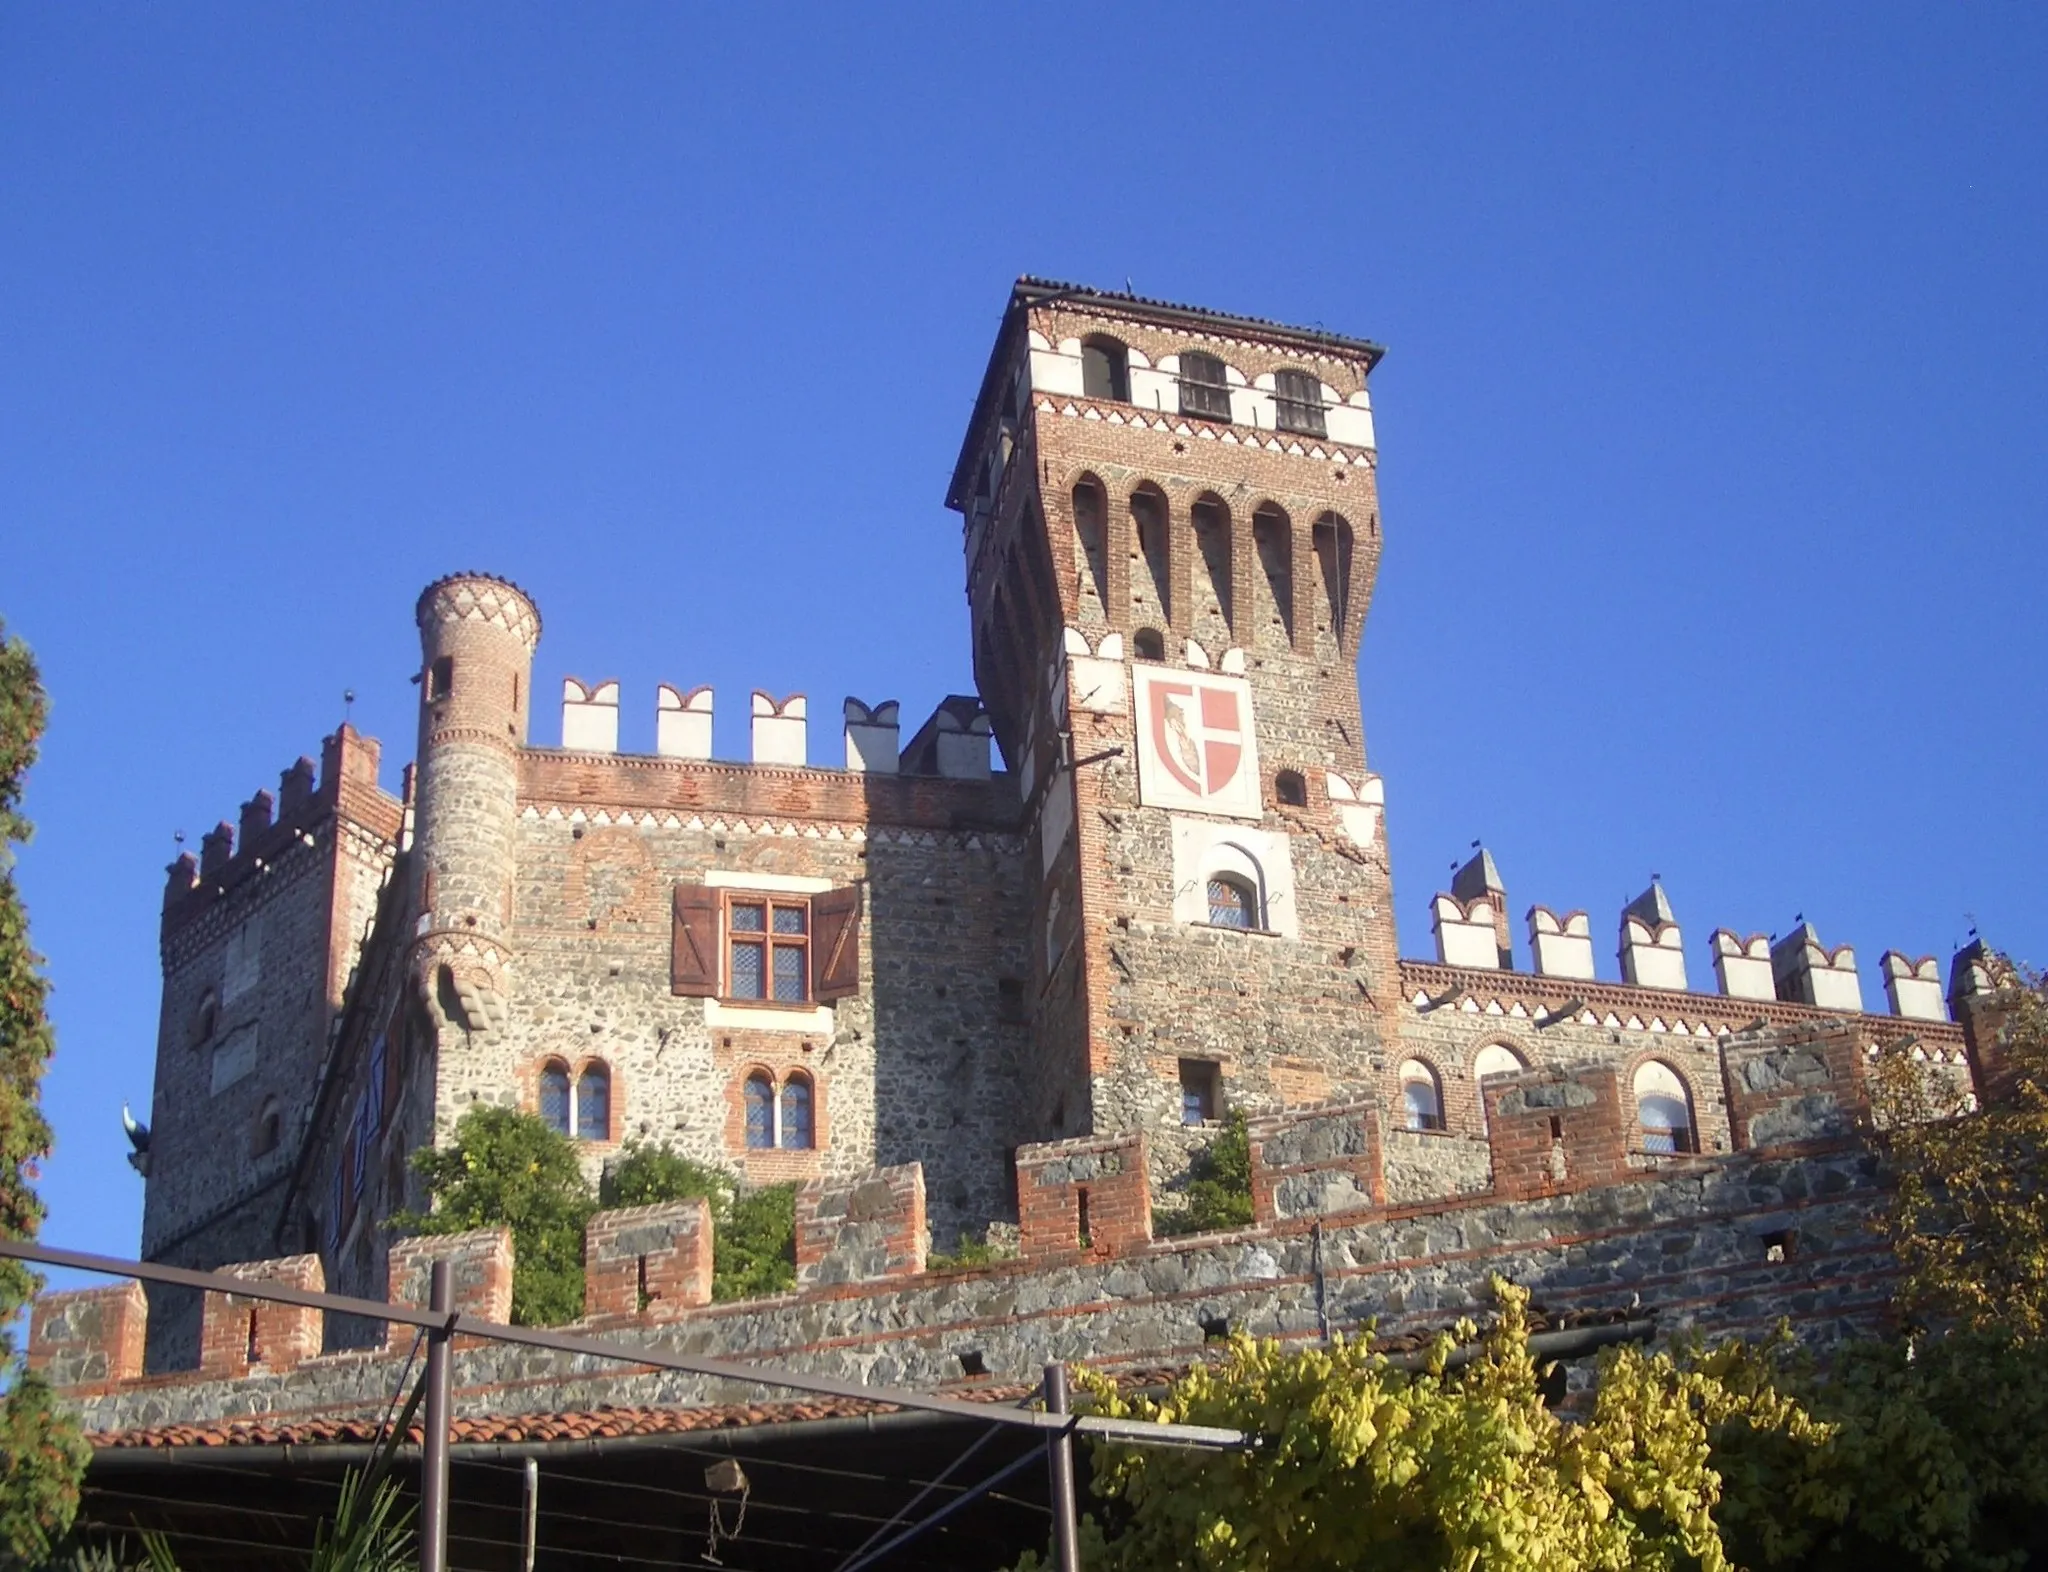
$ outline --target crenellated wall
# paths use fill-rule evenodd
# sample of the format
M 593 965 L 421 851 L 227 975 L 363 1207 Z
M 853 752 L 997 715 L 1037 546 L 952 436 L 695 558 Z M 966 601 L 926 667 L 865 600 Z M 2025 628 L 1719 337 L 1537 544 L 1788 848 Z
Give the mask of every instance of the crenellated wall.
M 1019 1152 L 1025 1223 L 1023 1258 L 969 1270 L 926 1271 L 918 1216 L 922 1174 L 912 1165 L 807 1188 L 798 1208 L 803 1289 L 779 1299 L 707 1305 L 712 1222 L 702 1201 L 601 1213 L 589 1222 L 587 1330 L 653 1346 L 777 1362 L 864 1380 L 940 1387 L 973 1368 L 1022 1377 L 1052 1357 L 1111 1367 L 1191 1358 L 1220 1325 L 1297 1339 L 1374 1320 L 1383 1335 L 1439 1326 L 1485 1307 L 1489 1278 L 1503 1274 L 1532 1289 L 1548 1313 L 1651 1315 L 1663 1336 L 1699 1326 L 1714 1335 L 1762 1331 L 1785 1315 L 1803 1338 L 1826 1341 L 1882 1321 L 1894 1267 L 1869 1223 L 1882 1202 L 1875 1160 L 1852 1131 L 1819 1114 L 1816 1075 L 1852 1103 L 1860 1064 L 1829 1045 L 1854 1038 L 1841 1026 L 1729 1039 L 1728 1074 L 1743 1083 L 1744 1151 L 1685 1160 L 1678 1173 L 1644 1173 L 1622 1160 L 1615 1072 L 1605 1065 L 1531 1072 L 1487 1084 L 1492 1182 L 1486 1192 L 1413 1201 L 1384 1198 L 1378 1109 L 1369 1101 L 1296 1108 L 1253 1125 L 1256 1224 L 1233 1232 L 1154 1241 L 1149 1229 L 1142 1139 L 1066 1141 Z M 209 1357 L 201 1370 L 139 1376 L 141 1295 L 127 1286 L 45 1295 L 36 1306 L 29 1352 L 97 1432 L 228 1419 L 336 1416 L 381 1408 L 414 1334 L 400 1325 L 376 1348 L 319 1355 L 318 1313 L 225 1297 L 208 1302 Z M 737 1392 L 699 1379 L 622 1368 L 458 1338 L 458 1412 L 596 1408 L 605 1403 L 729 1401 Z M 512 1262 L 509 1235 L 490 1230 L 395 1245 L 388 1275 L 403 1302 L 423 1303 L 429 1262 L 454 1261 L 458 1309 L 494 1321 L 508 1316 Z M 318 1285 L 316 1261 L 257 1262 L 237 1272 Z M 1077 1205 L 1090 1194 L 1085 1244 Z

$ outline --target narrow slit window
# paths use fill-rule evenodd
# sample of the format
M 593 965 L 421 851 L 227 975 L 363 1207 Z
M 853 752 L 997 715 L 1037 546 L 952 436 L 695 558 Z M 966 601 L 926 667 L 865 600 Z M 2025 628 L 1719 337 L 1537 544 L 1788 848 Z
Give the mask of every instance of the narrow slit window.
M 578 1078 L 576 1090 L 576 1135 L 579 1140 L 595 1142 L 610 1140 L 611 1108 L 611 1088 L 608 1068 L 600 1063 L 586 1066 Z
M 554 1061 L 542 1069 L 539 1082 L 539 1111 L 544 1122 L 552 1129 L 567 1136 L 571 1131 L 570 1080 L 567 1066 Z

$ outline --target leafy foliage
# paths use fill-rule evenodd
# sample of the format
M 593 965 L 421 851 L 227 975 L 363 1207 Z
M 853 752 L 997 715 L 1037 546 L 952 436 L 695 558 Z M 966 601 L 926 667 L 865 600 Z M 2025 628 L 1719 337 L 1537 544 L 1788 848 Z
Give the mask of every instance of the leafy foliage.
M 1230 1110 L 1223 1128 L 1207 1148 L 1193 1156 L 1187 1190 L 1188 1203 L 1184 1211 L 1154 1213 L 1154 1233 L 1165 1237 L 1245 1227 L 1253 1222 L 1250 1145 L 1246 1118 L 1241 1110 Z
M 1802 1572 L 1852 1572 L 1867 1567 L 1944 1568 L 1973 1572 L 2035 1564 L 2048 1553 L 2048 1446 L 2048 1368 L 2035 1349 L 2000 1334 L 1961 1333 L 1919 1343 L 1864 1343 L 1842 1351 L 1824 1375 L 1799 1362 L 1775 1372 L 1775 1383 L 1819 1423 L 1816 1444 L 1794 1444 L 1766 1430 L 1720 1429 L 1713 1435 L 1713 1464 L 1723 1476 L 1725 1542 L 1742 1565 L 1759 1569 L 1795 1568 Z
M 987 1229 L 978 1235 L 970 1230 L 962 1230 L 958 1236 L 955 1249 L 951 1252 L 931 1251 L 927 1257 L 927 1270 L 936 1273 L 971 1270 L 978 1267 L 1016 1258 L 1017 1250 L 991 1242 Z
M 31 1183 L 51 1147 L 51 1132 L 38 1100 L 41 1077 L 54 1045 L 46 1010 L 48 985 L 29 939 L 27 916 L 13 875 L 14 847 L 29 840 L 32 826 L 20 810 L 25 777 L 36 757 L 48 704 L 32 654 L 0 624 L 0 1234 L 11 1239 L 35 1238 L 45 1213 Z M 0 1560 L 34 1564 L 65 1534 L 75 1514 L 87 1450 L 74 1422 L 55 1408 L 47 1383 L 21 1370 L 8 1329 L 40 1283 L 21 1262 L 0 1262 L 0 1362 L 12 1379 L 0 1406 Z
M 629 1140 L 619 1158 L 607 1165 L 600 1180 L 599 1201 L 604 1208 L 629 1207 L 702 1197 L 710 1202 L 714 1220 L 727 1212 L 738 1185 L 731 1173 L 687 1158 L 666 1145 L 649 1145 Z
M 2039 976 L 2016 975 L 2001 992 L 2003 1062 L 2008 1079 L 2004 1093 L 1967 1117 L 1967 1088 L 1902 1055 L 1881 1060 L 1873 1077 L 1873 1105 L 1895 1187 L 1889 1220 L 1892 1242 L 1906 1272 L 1902 1300 L 1922 1321 L 2036 1340 L 2048 1332 L 2048 987 Z
M 410 1159 L 433 1200 L 430 1213 L 398 1213 L 391 1222 L 399 1231 L 440 1236 L 488 1226 L 509 1226 L 516 1249 L 511 1313 L 515 1323 L 540 1326 L 559 1325 L 581 1316 L 584 1298 L 583 1229 L 596 1206 L 572 1141 L 531 1113 L 480 1104 L 471 1107 L 456 1125 L 454 1143 L 444 1148 L 423 1147 Z
M 701 1197 L 710 1202 L 714 1228 L 713 1298 L 720 1302 L 783 1293 L 795 1287 L 794 1185 L 769 1186 L 742 1193 L 739 1181 L 731 1173 L 684 1157 L 665 1144 L 655 1147 L 630 1142 L 622 1157 L 607 1168 L 599 1189 L 603 1206 L 645 1205 Z
M 795 1287 L 795 1185 L 764 1186 L 736 1197 L 718 1228 L 714 1254 L 713 1299 L 721 1301 L 746 1299 L 788 1292 Z
M 1722 1491 L 1708 1452 L 1709 1429 L 1761 1431 L 1795 1448 L 1824 1442 L 1826 1429 L 1774 1389 L 1751 1351 L 1732 1347 L 1695 1362 L 1626 1349 L 1608 1355 L 1590 1414 L 1568 1423 L 1545 1407 L 1538 1364 L 1529 1351 L 1525 1292 L 1496 1282 L 1501 1312 L 1478 1357 L 1458 1372 L 1445 1368 L 1455 1337 L 1445 1335 L 1425 1369 L 1406 1373 L 1360 1343 L 1288 1352 L 1238 1336 L 1219 1365 L 1190 1370 L 1161 1399 L 1126 1398 L 1100 1378 L 1082 1377 L 1100 1411 L 1113 1415 L 1233 1427 L 1262 1438 L 1250 1451 L 1219 1454 L 1104 1444 L 1095 1449 L 1095 1489 L 1104 1511 L 1083 1524 L 1083 1564 L 1112 1572 L 1196 1568 L 1214 1572 L 1336 1572 L 1356 1568 L 1568 1572 L 1579 1568 L 1719 1571 L 1729 1566 L 1715 1517 Z

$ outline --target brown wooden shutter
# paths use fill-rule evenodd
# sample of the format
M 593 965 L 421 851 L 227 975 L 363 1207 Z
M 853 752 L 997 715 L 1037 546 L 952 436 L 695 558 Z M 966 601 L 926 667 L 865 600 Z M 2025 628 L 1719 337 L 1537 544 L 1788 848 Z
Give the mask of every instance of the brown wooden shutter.
M 718 992 L 719 927 L 720 905 L 717 890 L 698 884 L 677 884 L 673 892 L 672 993 L 679 996 L 712 997 Z
M 860 988 L 859 937 L 862 892 L 859 884 L 818 893 L 811 898 L 812 949 L 812 988 L 814 1000 L 825 1002 L 854 995 Z

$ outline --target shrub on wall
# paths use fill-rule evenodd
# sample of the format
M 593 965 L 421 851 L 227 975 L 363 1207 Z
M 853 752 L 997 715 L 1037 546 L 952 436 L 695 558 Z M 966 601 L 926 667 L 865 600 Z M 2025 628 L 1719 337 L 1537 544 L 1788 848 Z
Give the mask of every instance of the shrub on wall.
M 545 1326 L 564 1324 L 582 1315 L 584 1294 L 583 1230 L 597 1203 L 582 1173 L 575 1144 L 536 1115 L 502 1107 L 475 1105 L 457 1123 L 454 1142 L 445 1148 L 422 1147 L 410 1161 L 425 1183 L 432 1209 L 427 1213 L 398 1213 L 391 1222 L 398 1232 L 441 1236 L 483 1227 L 504 1226 L 511 1230 L 515 1254 L 511 1318 L 518 1324 Z
M 790 1291 L 795 1285 L 794 1185 L 769 1186 L 742 1193 L 739 1180 L 730 1172 L 691 1160 L 666 1145 L 629 1144 L 622 1156 L 607 1166 L 600 1185 L 600 1201 L 606 1207 L 634 1206 L 701 1197 L 710 1203 L 714 1228 L 713 1299 L 724 1302 Z
M 1246 1227 L 1253 1222 L 1250 1145 L 1246 1120 L 1241 1111 L 1231 1110 L 1215 1139 L 1192 1159 L 1187 1190 L 1188 1203 L 1185 1210 L 1154 1212 L 1154 1234 L 1163 1237 Z

